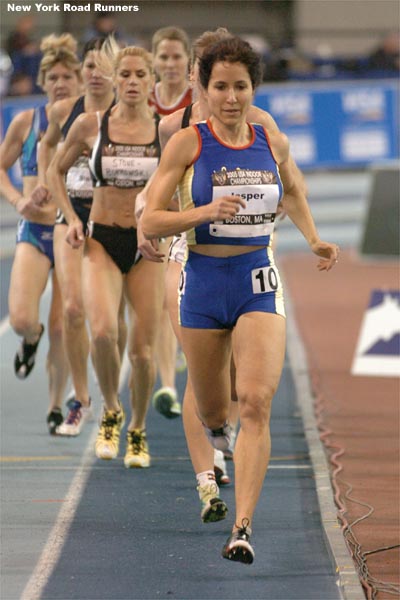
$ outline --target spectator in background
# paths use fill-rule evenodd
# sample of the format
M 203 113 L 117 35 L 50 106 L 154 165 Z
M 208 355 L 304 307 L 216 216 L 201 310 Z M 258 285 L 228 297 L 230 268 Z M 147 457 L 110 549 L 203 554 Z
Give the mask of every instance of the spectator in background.
M 13 75 L 10 92 L 13 95 L 23 95 L 43 92 L 36 84 L 36 81 L 41 55 L 38 44 L 34 37 L 35 21 L 31 15 L 27 15 L 20 18 L 17 22 L 15 28 L 10 34 L 6 42 L 6 49 L 11 59 L 13 66 Z
M 114 35 L 115 38 L 120 46 L 134 45 L 138 43 L 138 40 L 132 36 L 127 34 L 120 28 L 115 15 L 113 12 L 103 11 L 95 12 L 95 16 L 92 25 L 86 29 L 81 40 L 81 43 L 85 44 L 90 40 L 94 38 L 106 38 L 110 35 Z
M 379 70 L 396 72 L 398 73 L 400 69 L 400 33 L 396 31 L 392 31 L 386 35 L 378 46 L 369 57 L 368 64 L 368 68 L 371 70 Z
M 27 55 L 35 54 L 39 51 L 39 47 L 34 38 L 33 33 L 35 26 L 35 20 L 31 15 L 27 15 L 20 18 L 17 22 L 14 30 L 8 36 L 6 44 L 6 49 L 11 57 L 16 53 L 23 53 Z

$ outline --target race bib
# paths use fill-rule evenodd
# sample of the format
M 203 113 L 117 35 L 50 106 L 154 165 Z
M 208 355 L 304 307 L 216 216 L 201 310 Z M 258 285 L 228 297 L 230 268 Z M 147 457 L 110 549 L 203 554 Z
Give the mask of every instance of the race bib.
M 252 281 L 252 285 L 253 293 L 256 294 L 272 292 L 276 291 L 281 287 L 281 283 L 278 270 L 274 265 L 269 266 L 255 269 L 251 270 Z
M 237 169 L 233 171 L 222 171 L 213 174 L 213 201 L 223 196 L 235 195 L 244 199 L 246 203 L 246 208 L 241 207 L 239 211 L 233 218 L 211 223 L 209 227 L 209 234 L 216 237 L 250 237 L 266 236 L 273 233 L 275 219 L 279 197 L 279 188 L 277 184 L 275 175 L 269 171 L 254 171 L 243 169 Z
M 88 158 L 85 156 L 81 156 L 67 172 L 66 185 L 68 193 L 70 197 L 85 198 L 91 199 L 93 195 L 93 186 L 88 164 Z
M 124 156 L 114 157 L 102 156 L 102 168 L 103 178 L 109 182 L 109 185 L 113 185 L 117 187 L 143 187 L 151 177 L 152 173 L 156 170 L 158 163 L 158 157 L 128 157 Z

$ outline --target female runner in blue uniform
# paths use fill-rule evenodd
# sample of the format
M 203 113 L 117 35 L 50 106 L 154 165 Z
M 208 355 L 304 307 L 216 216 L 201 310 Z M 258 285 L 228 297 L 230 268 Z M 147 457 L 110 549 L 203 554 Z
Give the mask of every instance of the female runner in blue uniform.
M 83 245 L 79 250 L 75 250 L 65 243 L 67 224 L 63 212 L 62 197 L 52 196 L 59 210 L 54 231 L 54 249 L 56 269 L 62 296 L 64 323 L 64 337 L 74 390 L 69 402 L 69 410 L 65 420 L 57 429 L 57 435 L 78 436 L 85 422 L 91 419 L 93 413 L 89 397 L 87 368 L 89 352 L 89 340 L 86 327 L 82 288 L 82 273 Z M 80 114 L 108 109 L 114 102 L 114 93 L 112 81 L 109 77 L 104 77 L 96 63 L 96 58 L 105 39 L 95 38 L 87 43 L 84 48 L 81 73 L 85 92 L 82 96 L 67 99 L 56 103 L 49 112 L 49 125 L 40 147 L 39 156 L 39 185 L 35 193 L 42 191 L 47 193 L 46 172 L 58 144 L 66 137 L 71 126 Z M 86 154 L 79 157 L 66 175 L 66 185 L 69 198 L 86 231 L 93 195 L 93 187 Z M 122 352 L 125 348 L 126 326 L 119 329 L 125 332 L 122 343 Z
M 271 248 L 272 235 L 278 202 L 283 201 L 286 212 L 305 237 L 313 252 L 320 257 L 318 269 L 330 270 L 337 259 L 337 245 L 320 241 L 306 199 L 296 181 L 289 163 L 289 146 L 286 136 L 279 132 L 267 134 L 262 126 L 247 123 L 246 116 L 253 99 L 255 88 L 261 78 L 260 60 L 247 43 L 236 37 L 219 42 L 200 59 L 200 81 L 205 90 L 211 116 L 207 121 L 176 133 L 167 145 L 148 193 L 148 201 L 142 217 L 142 226 L 147 239 L 186 231 L 188 251 L 180 282 L 179 316 L 182 342 L 201 420 L 212 444 L 223 451 L 230 443 L 227 422 L 230 400 L 230 359 L 232 351 L 236 369 L 236 388 L 241 426 L 235 448 L 235 482 L 236 516 L 232 531 L 222 550 L 222 557 L 250 564 L 255 554 L 250 542 L 253 515 L 262 487 L 270 455 L 269 419 L 272 399 L 278 385 L 283 365 L 285 342 L 285 317 L 282 288 Z M 181 212 L 175 213 L 167 210 L 171 197 L 179 183 Z
M 129 47 L 117 51 L 114 62 L 114 79 L 118 100 L 115 106 L 103 113 L 88 113 L 80 116 L 72 126 L 62 149 L 56 155 L 48 172 L 49 186 L 57 197 L 63 196 L 64 214 L 68 224 L 67 241 L 76 249 L 84 243 L 83 226 L 67 197 L 63 176 L 84 151 L 92 151 L 89 163 L 94 181 L 93 200 L 83 261 L 83 278 L 84 300 L 92 337 L 93 360 L 106 407 L 96 443 L 96 453 L 99 458 L 112 459 L 118 456 L 120 431 L 124 421 L 124 414 L 118 398 L 118 387 L 121 362 L 117 344 L 118 332 L 118 308 L 124 292 L 132 307 L 134 316 L 133 346 L 129 348 L 132 365 L 133 396 L 132 416 L 128 425 L 127 446 L 124 463 L 126 467 L 149 467 L 150 461 L 145 430 L 145 418 L 155 378 L 154 354 L 163 296 L 163 265 L 140 259 L 137 253 L 135 199 L 157 166 L 160 153 L 157 120 L 148 104 L 148 97 L 154 83 L 150 54 L 141 48 Z M 109 47 L 106 42 L 99 54 L 104 55 Z
M 76 53 L 77 43 L 69 33 L 58 36 L 51 35 L 43 39 L 41 46 L 43 54 L 38 77 L 38 83 L 47 95 L 47 104 L 21 113 L 12 121 L 0 150 L 0 191 L 21 215 L 17 236 L 17 245 L 12 269 L 9 296 L 10 322 L 15 332 L 23 338 L 20 348 L 15 357 L 14 366 L 17 377 L 24 380 L 34 367 L 36 352 L 45 327 L 39 321 L 39 302 L 46 286 L 49 273 L 54 264 L 53 247 L 53 232 L 56 208 L 53 202 L 42 208 L 32 207 L 30 197 L 37 183 L 37 150 L 39 141 L 46 131 L 49 112 L 54 102 L 77 94 L 80 86 L 80 63 Z M 68 373 L 68 364 L 63 347 L 62 334 L 61 301 L 57 278 L 53 272 L 53 286 L 49 322 L 49 349 L 47 361 L 50 403 L 47 418 L 49 432 L 54 434 L 57 426 L 63 421 L 61 406 Z M 22 193 L 13 186 L 6 171 L 21 157 L 23 184 Z
M 183 421 L 186 439 L 192 463 L 196 475 L 197 487 L 201 503 L 201 518 L 203 522 L 213 522 L 225 518 L 227 508 L 224 502 L 219 496 L 219 485 L 225 485 L 230 482 L 223 452 L 212 448 L 205 434 L 197 414 L 192 386 L 189 375 L 185 390 L 183 406 Z M 191 76 L 196 103 L 163 118 L 159 127 L 162 150 L 172 135 L 181 129 L 210 117 L 208 105 L 199 81 L 198 70 L 199 60 L 204 52 L 217 42 L 232 36 L 225 28 L 218 28 L 217 30 L 204 32 L 192 45 L 192 65 Z M 166 276 L 166 295 L 170 317 L 176 336 L 180 341 L 180 330 L 178 322 L 178 306 L 177 297 L 180 274 L 186 251 L 186 237 L 184 233 L 175 237 L 169 252 Z M 158 240 L 145 241 L 141 232 L 139 217 L 146 202 L 147 190 L 151 184 L 151 180 L 137 199 L 137 210 L 139 247 L 143 255 L 150 260 L 159 260 L 163 258 L 157 250 Z M 248 121 L 261 123 L 269 133 L 280 131 L 271 115 L 255 106 L 250 106 L 247 116 Z M 233 448 L 237 422 L 237 402 L 233 401 L 230 406 L 229 422 L 232 427 L 232 443 L 227 456 L 231 453 Z M 296 164 L 292 161 L 293 168 L 299 184 L 305 189 L 304 179 Z M 232 389 L 233 398 L 235 398 L 234 389 Z

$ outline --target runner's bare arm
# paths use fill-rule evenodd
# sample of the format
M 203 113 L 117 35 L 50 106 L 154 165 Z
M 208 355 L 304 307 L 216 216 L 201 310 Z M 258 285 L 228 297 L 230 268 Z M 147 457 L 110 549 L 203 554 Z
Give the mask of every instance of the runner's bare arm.
M 198 149 L 198 138 L 194 128 L 190 128 L 177 132 L 169 141 L 162 155 L 160 163 L 148 192 L 148 199 L 142 217 L 142 228 L 147 239 L 178 234 L 202 223 L 231 218 L 239 211 L 240 207 L 245 207 L 245 201 L 237 196 L 225 196 L 209 204 L 189 209 L 182 212 L 169 211 L 168 208 L 170 200 L 187 167 L 191 164 L 195 157 Z
M 270 141 L 273 152 L 279 166 L 279 172 L 285 192 L 282 200 L 284 208 L 291 220 L 301 232 L 312 250 L 320 259 L 317 266 L 319 270 L 329 270 L 337 263 L 338 249 L 338 245 L 327 242 L 321 240 L 314 222 L 306 197 L 303 192 L 293 171 L 292 166 L 289 160 L 289 143 L 286 135 L 279 133 L 270 134 Z
M 96 116 L 90 113 L 84 113 L 77 118 L 73 124 L 62 147 L 58 149 L 47 171 L 47 179 L 55 202 L 58 207 L 63 213 L 68 224 L 73 227 L 74 231 L 73 237 L 78 244 L 73 247 L 78 247 L 84 238 L 83 233 L 82 224 L 75 212 L 68 196 L 65 181 L 65 175 L 69 169 L 83 152 L 91 150 L 86 140 L 96 132 L 97 123 Z

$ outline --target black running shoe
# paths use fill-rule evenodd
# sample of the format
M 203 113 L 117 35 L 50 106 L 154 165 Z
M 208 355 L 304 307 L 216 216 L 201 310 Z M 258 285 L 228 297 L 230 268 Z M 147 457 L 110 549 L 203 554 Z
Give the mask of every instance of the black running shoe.
M 55 409 L 54 409 L 47 415 L 47 419 L 46 419 L 50 435 L 56 435 L 57 433 L 57 427 L 61 425 L 63 423 L 64 419 L 62 414 L 61 409 L 57 408 Z
M 222 550 L 222 557 L 234 561 L 241 562 L 245 564 L 250 564 L 253 562 L 255 554 L 250 542 L 251 529 L 248 527 L 249 523 L 248 519 L 243 519 L 242 523 L 242 527 L 232 533 L 225 544 Z
M 36 355 L 40 340 L 43 334 L 45 325 L 41 324 L 41 331 L 38 338 L 37 342 L 33 344 L 29 344 L 23 339 L 20 347 L 18 351 L 15 356 L 14 363 L 14 368 L 16 376 L 20 379 L 26 379 L 34 367 Z

